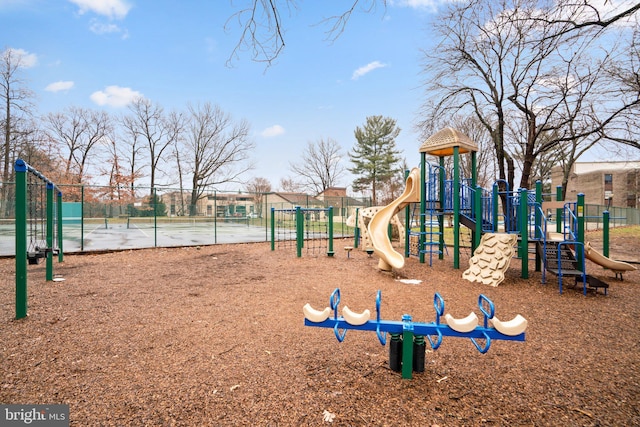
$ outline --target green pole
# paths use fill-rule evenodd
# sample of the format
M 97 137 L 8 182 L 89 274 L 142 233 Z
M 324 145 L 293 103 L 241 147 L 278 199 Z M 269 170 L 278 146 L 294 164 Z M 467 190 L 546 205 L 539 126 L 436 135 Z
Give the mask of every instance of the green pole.
M 420 180 L 421 182 L 420 195 L 420 219 L 419 217 L 420 231 L 418 241 L 418 245 L 419 263 L 425 263 L 425 254 L 424 252 L 426 240 L 426 227 L 425 223 L 426 217 L 426 205 L 427 201 L 426 186 L 426 153 L 420 152 L 421 160 Z
M 609 256 L 609 223 L 610 217 L 609 212 L 610 211 L 606 210 L 603 213 L 603 255 L 608 258 Z
M 561 208 L 557 208 L 556 211 L 556 231 L 557 233 L 561 233 L 563 232 L 562 227 L 563 218 L 562 220 L 563 213 L 563 209 Z M 563 186 L 559 185 L 556 188 L 556 201 L 563 201 L 562 187 Z
M 499 189 L 497 184 L 495 184 L 492 189 L 492 202 L 493 216 L 492 214 L 493 222 L 493 231 L 496 232 L 498 231 L 498 222 L 499 212 L 498 214 L 499 208 L 498 210 L 499 204 Z
M 520 251 L 522 263 L 522 267 L 521 278 L 526 279 L 529 277 L 528 270 L 528 231 L 527 227 L 528 223 L 528 195 L 526 189 L 519 189 L 520 207 L 520 227 L 521 240 Z
M 359 215 L 359 208 L 356 208 L 355 217 L 354 239 L 354 248 L 358 248 L 359 242 L 360 233 L 359 226 L 359 219 L 358 221 Z
M 271 250 L 274 251 L 275 249 L 275 208 L 271 206 L 271 216 L 270 220 L 271 234 Z
M 454 252 L 453 269 L 459 269 L 460 259 L 460 238 L 459 234 L 460 228 L 459 218 L 460 204 L 460 181 L 459 158 L 459 146 L 454 146 L 454 166 L 453 189 L 453 220 L 454 230 L 453 228 L 454 246 Z
M 328 210 L 328 235 L 329 233 L 328 240 L 329 238 L 328 245 L 328 253 L 327 253 L 329 257 L 333 257 L 334 253 L 333 242 L 333 236 L 334 232 L 333 227 L 334 226 L 333 221 L 333 208 L 331 205 Z
M 302 212 L 300 206 L 296 206 L 296 211 L 295 215 L 296 221 L 296 239 L 297 257 L 301 257 L 302 253 L 304 234 Z
M 439 189 L 439 199 L 440 209 L 441 215 L 439 215 L 439 229 L 440 233 L 439 238 L 439 259 L 444 259 L 444 250 L 445 246 L 444 235 L 444 222 L 445 200 L 445 180 L 444 157 L 440 156 L 439 159 L 439 177 L 438 181 Z
M 409 203 L 405 209 L 405 224 L 406 228 L 405 233 L 405 258 L 408 258 L 410 255 L 410 240 L 411 224 L 410 205 Z M 409 175 L 409 170 L 405 170 L 405 182 Z
M 403 327 L 403 334 L 402 357 L 402 379 L 412 379 L 413 363 L 413 345 L 414 337 L 412 319 L 410 315 L 406 314 L 402 315 Z
M 84 251 L 84 185 L 81 185 L 81 212 L 80 235 L 80 239 L 81 251 Z
M 535 237 L 539 242 L 542 238 L 541 228 L 542 222 L 541 212 L 536 208 L 535 213 Z M 535 188 L 536 206 L 538 207 L 542 207 L 542 183 L 540 180 L 536 180 Z M 540 273 L 541 269 L 542 261 L 540 256 L 537 250 L 535 252 L 535 271 Z
M 52 251 L 53 247 L 53 236 L 54 226 L 53 222 L 54 208 L 54 186 L 52 182 L 47 182 L 46 189 L 46 237 L 47 249 L 45 253 L 46 259 L 46 281 L 53 281 L 53 255 Z
M 577 241 L 584 244 L 585 240 L 585 215 L 584 213 L 585 209 L 584 194 L 580 192 L 577 196 L 576 216 L 577 218 Z M 583 266 L 584 256 L 584 249 L 583 245 L 578 245 L 577 251 L 578 265 L 578 270 L 583 271 L 584 265 Z
M 217 244 L 217 191 L 214 191 L 214 214 L 213 212 L 214 218 L 214 243 Z
M 15 227 L 16 231 L 15 238 L 16 256 L 15 260 L 16 264 L 16 319 L 20 319 L 27 316 L 27 174 L 27 165 L 23 160 L 19 159 L 15 162 L 16 182 L 16 212 Z
M 481 207 L 482 199 L 482 189 L 477 186 L 477 159 L 476 152 L 472 151 L 471 154 L 471 181 L 470 188 L 474 189 L 474 196 L 472 209 L 473 209 L 476 220 L 475 228 L 472 232 L 472 255 L 479 243 L 482 233 L 482 205 Z
M 57 227 L 58 251 L 59 249 L 58 256 L 58 261 L 59 263 L 63 262 L 63 228 L 62 205 L 62 192 L 58 190 L 57 195 Z
M 472 253 L 474 253 L 476 248 L 480 245 L 482 234 L 482 215 L 483 217 L 482 208 L 482 188 L 479 186 L 475 186 L 474 197 L 474 211 L 475 221 L 475 229 L 473 235 L 473 242 Z
M 152 189 L 153 198 L 152 203 L 153 203 L 154 223 L 154 247 L 157 247 L 157 194 L 156 189 L 154 186 Z

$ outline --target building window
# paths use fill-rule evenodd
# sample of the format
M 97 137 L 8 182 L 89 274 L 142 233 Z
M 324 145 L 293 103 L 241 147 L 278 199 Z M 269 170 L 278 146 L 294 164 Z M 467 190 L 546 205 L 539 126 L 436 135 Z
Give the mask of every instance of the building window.
M 604 174 L 604 190 L 607 191 L 612 191 L 613 189 L 613 178 L 612 174 Z

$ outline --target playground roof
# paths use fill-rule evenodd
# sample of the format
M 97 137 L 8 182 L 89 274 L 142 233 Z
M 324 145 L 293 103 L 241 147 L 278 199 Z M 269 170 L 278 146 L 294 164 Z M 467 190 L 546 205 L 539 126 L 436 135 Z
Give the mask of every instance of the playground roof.
M 458 147 L 460 154 L 471 152 L 477 152 L 478 148 L 477 144 L 464 134 L 450 127 L 446 127 L 429 137 L 420 147 L 419 152 L 441 157 L 453 155 L 454 151 L 454 147 Z

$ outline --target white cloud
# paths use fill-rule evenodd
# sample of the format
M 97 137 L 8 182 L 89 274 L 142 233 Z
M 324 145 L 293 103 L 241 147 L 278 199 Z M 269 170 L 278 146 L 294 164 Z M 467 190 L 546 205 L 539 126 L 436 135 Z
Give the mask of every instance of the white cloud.
M 59 81 L 50 84 L 45 87 L 45 91 L 53 92 L 66 91 L 70 89 L 74 86 L 74 82 L 72 81 Z
M 91 12 L 111 18 L 122 19 L 126 16 L 131 8 L 131 6 L 126 0 L 68 0 L 72 3 L 78 6 L 80 14 Z
M 101 35 L 104 34 L 116 34 L 120 33 L 122 39 L 126 39 L 130 36 L 127 30 L 122 28 L 115 24 L 111 23 L 106 24 L 99 21 L 94 18 L 91 22 L 90 29 L 93 33 Z
M 107 105 L 113 107 L 124 107 L 137 99 L 143 97 L 141 93 L 128 88 L 113 85 L 111 86 L 107 86 L 104 90 L 94 92 L 90 97 L 93 102 L 101 106 Z
M 407 7 L 415 9 L 420 9 L 427 10 L 434 13 L 438 11 L 439 6 L 445 5 L 445 4 L 458 2 L 461 0 L 393 0 L 391 3 L 392 5 L 402 7 Z
M 9 48 L 2 53 L 2 57 L 8 57 L 9 54 L 12 58 L 13 63 L 20 67 L 26 68 L 30 68 L 35 66 L 38 62 L 37 55 L 35 54 L 29 53 L 23 49 Z
M 261 134 L 264 137 L 268 138 L 273 137 L 284 134 L 285 130 L 282 126 L 278 125 L 274 125 L 272 126 L 267 128 L 262 131 Z
M 370 72 L 378 68 L 383 68 L 387 66 L 387 64 L 382 63 L 378 61 L 374 61 L 364 66 L 359 68 L 353 72 L 352 76 L 352 80 L 356 80 L 361 77 Z

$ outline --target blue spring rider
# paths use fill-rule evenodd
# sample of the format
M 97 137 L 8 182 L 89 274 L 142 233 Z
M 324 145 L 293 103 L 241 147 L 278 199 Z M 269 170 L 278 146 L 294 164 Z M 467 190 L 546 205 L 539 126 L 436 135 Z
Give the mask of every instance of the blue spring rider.
M 410 315 L 404 314 L 401 321 L 381 320 L 381 291 L 378 290 L 376 298 L 376 320 L 370 320 L 370 313 L 368 309 L 361 313 L 355 313 L 345 305 L 342 311 L 342 316 L 338 316 L 340 299 L 340 288 L 335 288 L 330 297 L 329 306 L 321 311 L 313 309 L 308 303 L 303 308 L 305 319 L 305 326 L 332 328 L 338 341 L 342 343 L 348 330 L 375 331 L 382 346 L 387 345 L 386 333 L 390 334 L 389 364 L 391 369 L 402 373 L 402 378 L 411 379 L 413 371 L 423 372 L 426 346 L 425 336 L 433 350 L 437 350 L 441 344 L 444 336 L 470 339 L 478 351 L 484 354 L 489 350 L 492 340 L 525 341 L 525 330 L 527 326 L 527 320 L 519 314 L 510 321 L 500 321 L 495 315 L 495 308 L 493 302 L 481 293 L 478 299 L 478 306 L 484 317 L 482 325 L 474 312 L 462 319 L 457 319 L 445 312 L 445 302 L 440 294 L 435 293 L 433 302 L 436 314 L 435 322 L 425 323 L 413 322 Z M 446 323 L 441 323 L 441 316 L 445 319 Z

